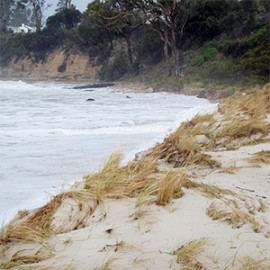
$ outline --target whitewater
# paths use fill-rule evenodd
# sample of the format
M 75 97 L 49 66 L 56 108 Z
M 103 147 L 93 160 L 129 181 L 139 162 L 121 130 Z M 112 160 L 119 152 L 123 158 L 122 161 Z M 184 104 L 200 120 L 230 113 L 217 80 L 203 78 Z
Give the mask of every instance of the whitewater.
M 216 104 L 212 104 L 204 99 L 176 94 L 162 93 L 136 93 L 132 91 L 124 92 L 114 87 L 109 88 L 74 90 L 72 84 L 56 83 L 28 83 L 20 81 L 0 81 L 0 221 L 0 225 L 6 223 L 18 210 L 31 209 L 38 207 L 50 199 L 53 194 L 57 194 L 66 189 L 75 181 L 81 180 L 84 175 L 94 172 L 101 168 L 109 154 L 115 150 L 121 150 L 125 155 L 124 163 L 133 158 L 137 152 L 144 150 L 152 146 L 157 142 L 161 142 L 164 137 L 178 127 L 182 121 L 189 119 L 198 113 L 209 112 L 216 110 Z M 90 98 L 95 101 L 85 101 Z

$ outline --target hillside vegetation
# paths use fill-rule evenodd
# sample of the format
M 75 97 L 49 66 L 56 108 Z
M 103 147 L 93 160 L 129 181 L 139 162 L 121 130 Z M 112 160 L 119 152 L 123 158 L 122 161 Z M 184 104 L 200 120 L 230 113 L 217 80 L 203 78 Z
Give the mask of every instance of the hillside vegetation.
M 70 51 L 87 54 L 100 67 L 97 75 L 99 79 L 108 81 L 121 80 L 138 80 L 148 82 L 155 88 L 161 88 L 168 87 L 174 90 L 181 90 L 183 84 L 196 83 L 200 88 L 206 85 L 215 87 L 220 84 L 233 86 L 225 91 L 227 95 L 235 92 L 234 86 L 269 82 L 269 59 L 270 55 L 269 42 L 269 14 L 267 1 L 249 0 L 242 0 L 214 1 L 210 0 L 186 1 L 117 1 L 111 0 L 101 1 L 95 0 L 89 4 L 87 9 L 83 14 L 74 7 L 62 9 L 54 15 L 48 18 L 44 29 L 34 33 L 25 34 L 1 33 L 1 67 L 8 66 L 12 61 L 24 58 L 30 58 L 33 63 L 44 62 L 50 53 L 60 48 L 68 55 Z M 64 73 L 67 65 L 64 61 L 58 68 L 58 72 Z

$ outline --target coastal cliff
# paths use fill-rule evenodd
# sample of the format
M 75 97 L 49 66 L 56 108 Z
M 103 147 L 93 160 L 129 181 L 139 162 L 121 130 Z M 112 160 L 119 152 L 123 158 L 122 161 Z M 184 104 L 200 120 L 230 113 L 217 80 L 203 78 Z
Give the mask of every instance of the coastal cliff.
M 74 50 L 70 51 L 63 50 L 58 48 L 51 52 L 46 55 L 45 59 L 37 61 L 33 57 L 29 56 L 23 58 L 17 59 L 13 59 L 7 66 L 2 69 L 1 73 L 1 77 L 6 79 L 13 78 L 40 80 L 81 80 L 85 79 L 90 80 L 94 80 L 97 74 L 99 67 L 96 63 L 94 59 L 83 53 Z

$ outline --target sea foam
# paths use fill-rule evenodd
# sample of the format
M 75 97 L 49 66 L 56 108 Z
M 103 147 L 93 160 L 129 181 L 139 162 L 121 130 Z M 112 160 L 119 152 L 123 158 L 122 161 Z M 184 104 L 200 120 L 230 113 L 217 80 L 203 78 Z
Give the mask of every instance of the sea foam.
M 48 200 L 51 194 L 60 193 L 63 183 L 70 184 L 76 180 L 80 180 L 85 174 L 98 170 L 112 151 L 120 148 L 125 154 L 124 163 L 133 158 L 136 153 L 151 147 L 157 142 L 161 142 L 165 136 L 177 128 L 181 122 L 191 118 L 199 112 L 210 112 L 216 109 L 216 105 L 210 103 L 206 100 L 188 96 L 163 93 L 128 93 L 130 98 L 126 99 L 126 93 L 122 93 L 112 88 L 104 88 L 91 92 L 71 89 L 73 85 L 57 83 L 28 83 L 21 81 L 0 81 L 0 151 L 1 155 L 0 170 L 0 223 L 6 221 L 20 209 L 39 207 Z M 87 98 L 94 98 L 94 102 L 87 102 Z

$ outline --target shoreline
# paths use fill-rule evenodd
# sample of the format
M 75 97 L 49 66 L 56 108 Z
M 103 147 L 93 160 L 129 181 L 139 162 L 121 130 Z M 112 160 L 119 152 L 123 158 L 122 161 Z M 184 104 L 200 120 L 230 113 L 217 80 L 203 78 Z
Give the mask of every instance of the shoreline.
M 184 123 L 162 143 L 155 146 L 137 161 L 131 163 L 132 172 L 117 165 L 117 157 L 105 166 L 112 168 L 86 177 L 71 193 L 55 197 L 53 204 L 46 205 L 46 215 L 53 233 L 49 238 L 40 236 L 38 242 L 54 247 L 50 254 L 42 252 L 38 243 L 31 243 L 32 235 L 28 235 L 30 243 L 25 243 L 24 236 L 17 234 L 21 224 L 40 227 L 43 221 L 38 218 L 39 209 L 34 213 L 21 213 L 14 222 L 15 230 L 9 232 L 9 236 L 18 240 L 7 242 L 6 262 L 16 254 L 33 259 L 34 254 L 43 254 L 34 265 L 51 269 L 99 269 L 122 269 L 127 266 L 133 269 L 156 269 L 157 265 L 163 269 L 176 269 L 181 266 L 193 269 L 247 269 L 267 269 L 270 265 L 269 248 L 270 227 L 269 192 L 270 137 L 269 133 L 270 119 L 269 97 L 270 84 L 261 94 L 240 95 L 220 105 L 218 112 L 195 117 L 191 120 Z M 111 188 L 103 190 L 100 181 L 105 181 Z M 144 188 L 138 190 L 138 178 L 143 182 Z M 33 263 L 24 264 L 21 269 L 30 269 Z M 48 207 L 57 207 L 51 213 Z M 240 129 L 248 124 L 250 129 Z M 116 183 L 107 182 L 112 177 Z M 125 183 L 126 175 L 131 179 Z M 85 248 L 77 252 L 80 246 Z M 92 194 L 92 190 L 100 191 Z M 150 189 L 144 189 L 148 184 Z M 132 193 L 128 193 L 132 187 Z
M 99 80 L 92 78 L 88 79 L 88 78 L 83 79 L 83 78 L 70 79 L 60 78 L 54 78 L 46 80 L 44 79 L 36 79 L 20 77 L 10 77 L 8 78 L 0 78 L 0 80 L 5 81 L 21 81 L 29 83 L 48 83 L 65 84 L 65 83 L 73 85 L 76 87 L 90 84 L 111 83 L 121 91 L 129 92 L 131 88 L 133 92 L 140 93 L 156 93 L 163 92 L 175 94 L 180 94 L 190 96 L 197 96 L 195 97 L 206 99 L 211 102 L 211 101 L 215 102 L 225 98 L 225 96 L 213 95 L 212 90 L 207 90 L 207 87 L 201 88 L 203 87 L 192 86 L 188 85 L 181 90 L 182 91 L 177 91 L 169 88 L 165 88 L 155 89 L 151 86 L 151 83 L 143 82 L 120 81 L 107 82 Z
M 125 161 L 132 159 L 138 154 L 139 154 L 143 151 L 147 151 L 150 148 L 154 146 L 157 142 L 161 142 L 172 130 L 177 128 L 179 123 L 182 121 L 186 121 L 192 117 L 198 112 L 199 108 L 194 105 L 196 108 L 189 109 L 184 115 L 186 116 L 184 117 L 180 115 L 174 117 L 175 119 L 174 123 L 170 123 L 170 128 L 166 131 L 167 132 L 163 131 L 156 135 L 151 142 L 149 141 L 143 144 L 139 144 L 137 148 L 132 148 L 132 150 L 128 152 L 126 156 Z M 48 199 L 41 204 L 34 203 L 35 206 L 38 207 L 49 201 L 50 196 L 47 194 L 57 194 L 56 191 L 60 192 L 61 190 L 62 182 L 60 182 L 59 185 L 53 184 L 54 188 L 46 188 L 47 192 L 45 192 L 44 199 L 46 198 Z M 68 183 L 73 182 L 77 180 L 78 182 L 79 178 L 74 179 L 71 177 L 70 181 L 65 181 L 65 186 L 68 186 Z M 14 216 L 9 212 L 4 217 L 5 225 L 7 222 L 7 220 L 11 220 L 6 217 Z M 207 103 L 203 107 L 207 106 L 207 108 L 203 108 L 203 111 L 211 109 L 212 111 L 212 105 Z M 27 207 L 27 204 L 24 204 L 23 208 L 28 209 L 33 209 L 33 207 Z M 121 91 L 116 85 L 115 92 Z M 131 95 L 131 92 L 138 93 L 132 89 L 128 91 Z M 207 101 L 202 101 L 203 105 Z M 52 177 L 50 175 L 50 181 L 52 181 Z M 67 175 L 63 178 L 67 179 Z M 17 207 L 15 209 L 21 210 L 22 208 L 18 209 Z M 159 101 L 162 102 L 162 97 Z M 127 101 L 129 104 L 130 102 L 128 99 Z M 17 212 L 12 211 L 12 213 L 16 213 Z M 196 101 L 196 105 L 199 101 Z M 151 99 L 150 97 L 146 99 Z M 81 176 L 83 177 L 83 172 Z M 73 93 L 76 95 L 76 92 Z M 5 205 L 5 202 L 2 203 Z M 163 95 L 167 96 L 166 94 Z M 88 172 L 89 170 L 85 171 Z M 48 83 L 51 84 L 51 82 Z M 46 167 L 46 162 L 45 165 Z

